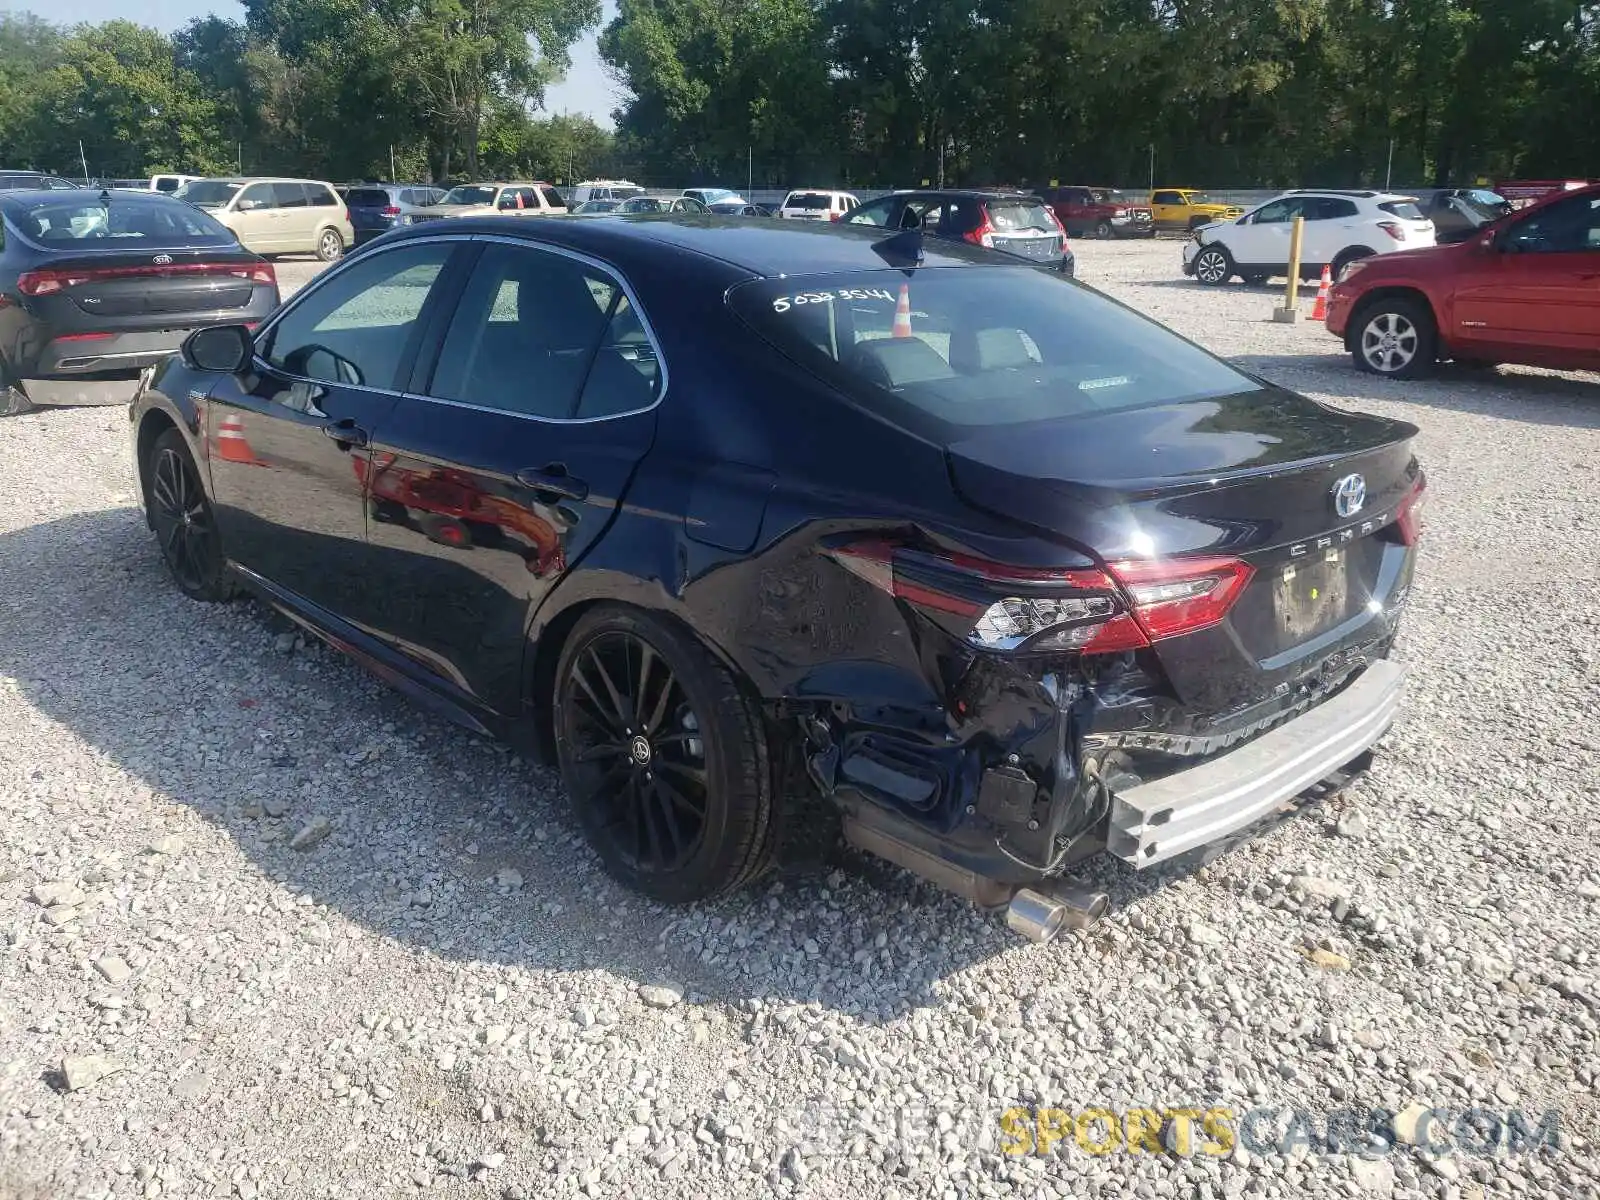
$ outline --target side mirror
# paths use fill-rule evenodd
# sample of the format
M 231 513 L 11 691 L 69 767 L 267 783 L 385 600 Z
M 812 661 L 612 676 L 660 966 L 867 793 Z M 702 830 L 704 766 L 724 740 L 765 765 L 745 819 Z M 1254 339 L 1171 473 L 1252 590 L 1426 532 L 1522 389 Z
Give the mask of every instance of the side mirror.
M 185 365 L 197 370 L 241 374 L 248 370 L 253 359 L 254 349 L 253 333 L 246 325 L 231 324 L 200 329 L 189 335 L 180 347 L 180 356 Z
M 244 212 L 255 210 L 261 207 L 261 202 L 253 199 L 242 199 L 235 205 L 235 211 Z

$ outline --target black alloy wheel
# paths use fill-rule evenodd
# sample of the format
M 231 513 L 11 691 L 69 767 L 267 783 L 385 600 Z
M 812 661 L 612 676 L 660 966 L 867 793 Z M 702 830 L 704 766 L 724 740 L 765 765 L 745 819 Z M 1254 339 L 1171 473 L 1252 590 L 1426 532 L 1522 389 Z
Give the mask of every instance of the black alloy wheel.
M 206 601 L 226 600 L 232 592 L 214 515 L 181 435 L 174 429 L 168 429 L 152 445 L 146 468 L 150 518 L 167 568 L 182 591 L 193 598 Z
M 741 692 L 729 672 L 689 636 L 645 613 L 604 607 L 585 615 L 565 645 L 557 673 L 555 707 L 558 758 L 575 815 L 610 873 L 655 899 L 676 903 L 698 900 L 741 885 L 758 873 L 771 856 L 772 799 L 760 713 Z

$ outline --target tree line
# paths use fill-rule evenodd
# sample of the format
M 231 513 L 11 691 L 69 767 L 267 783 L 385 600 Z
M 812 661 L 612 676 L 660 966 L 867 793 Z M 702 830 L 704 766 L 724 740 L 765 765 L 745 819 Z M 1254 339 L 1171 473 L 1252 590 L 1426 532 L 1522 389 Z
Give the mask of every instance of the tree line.
M 1600 176 L 1600 0 L 624 0 L 600 37 L 601 56 L 622 94 L 614 135 L 583 118 L 537 116 L 545 88 L 568 66 L 571 46 L 600 20 L 599 0 L 244 0 L 245 21 L 201 18 L 170 36 L 124 21 L 64 29 L 27 14 L 0 17 L 0 165 L 69 170 L 84 156 L 97 176 L 139 176 L 155 170 L 285 172 L 330 178 L 625 175 L 656 183 L 854 184 L 1103 182 L 1251 186 L 1467 183 L 1510 176 Z

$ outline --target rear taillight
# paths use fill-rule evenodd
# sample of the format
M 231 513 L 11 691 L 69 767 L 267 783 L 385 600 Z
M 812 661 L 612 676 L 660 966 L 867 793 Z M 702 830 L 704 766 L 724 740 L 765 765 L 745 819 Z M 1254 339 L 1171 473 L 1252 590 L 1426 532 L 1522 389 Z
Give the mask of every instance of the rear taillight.
M 978 226 L 962 235 L 964 239 L 973 244 L 988 248 L 993 248 L 995 230 L 989 219 L 988 212 L 984 210 L 981 218 L 981 222 Z
M 1417 481 L 1399 504 L 1396 515 L 1396 527 L 1401 544 L 1414 547 L 1419 541 L 1423 528 L 1423 518 L 1426 501 L 1426 476 L 1419 474 Z
M 973 621 L 966 639 L 977 648 L 1002 651 L 1074 651 L 1087 654 L 1122 652 L 1146 647 L 1154 641 L 1204 629 L 1221 621 L 1247 585 L 1254 570 L 1240 559 L 1218 557 L 1113 563 L 1108 570 L 1043 570 L 1012 567 L 960 555 L 944 555 L 873 541 L 852 543 L 826 551 L 836 562 L 881 590 L 920 607 Z
M 830 212 L 829 217 L 830 222 L 837 222 L 842 218 L 843 214 L 838 212 Z
M 389 217 L 395 217 L 400 215 L 401 210 L 398 206 L 390 205 L 379 210 L 381 215 Z
M 1404 227 L 1397 222 L 1389 221 L 1379 221 L 1377 226 L 1394 240 L 1404 242 L 1406 238 Z
M 276 285 L 275 271 L 270 263 L 212 263 L 200 262 L 157 265 L 44 269 L 21 272 L 18 278 L 17 289 L 27 296 L 44 296 L 87 283 L 136 278 L 169 278 L 199 275 L 227 275 L 263 284 Z

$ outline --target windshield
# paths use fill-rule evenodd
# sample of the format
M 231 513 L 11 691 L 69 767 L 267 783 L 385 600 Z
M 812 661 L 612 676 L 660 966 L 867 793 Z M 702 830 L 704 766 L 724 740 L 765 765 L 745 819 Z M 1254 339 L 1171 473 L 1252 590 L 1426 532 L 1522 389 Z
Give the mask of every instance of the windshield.
M 1509 202 L 1498 193 L 1484 189 L 1473 189 L 1466 192 L 1466 198 L 1472 203 L 1481 207 L 1494 209 L 1506 207 Z
M 487 185 L 462 185 L 451 189 L 440 202 L 447 205 L 487 205 L 493 202 L 497 191 L 495 187 Z
M 1199 192 L 1187 192 L 1183 194 L 1186 203 L 1190 205 L 1197 205 L 1214 203 L 1207 193 Z
M 1098 188 L 1092 190 L 1093 200 L 1099 204 L 1122 204 L 1128 202 L 1128 198 L 1117 189 Z
M 737 197 L 738 193 L 730 189 L 722 188 L 705 188 L 703 189 L 687 189 L 685 194 L 709 204 L 720 199 Z
M 234 235 L 213 218 L 196 209 L 152 194 L 146 197 L 119 193 L 107 204 L 95 199 L 84 200 L 61 198 L 42 199 L 26 207 L 15 223 L 26 238 L 46 246 L 69 244 L 85 249 L 234 246 Z
M 345 196 L 347 205 L 353 207 L 365 207 L 382 208 L 389 207 L 392 203 L 391 198 L 387 192 L 381 189 L 363 188 L 349 188 Z
M 580 203 L 574 211 L 577 215 L 610 212 L 619 207 L 619 202 L 614 200 L 592 200 Z
M 909 273 L 880 271 L 757 280 L 733 288 L 727 301 L 741 319 L 790 357 L 837 384 L 860 403 L 904 424 L 934 423 L 938 434 L 959 428 L 1019 424 L 1258 391 L 1259 384 L 1161 326 L 1047 269 L 986 266 L 970 268 L 921 268 Z M 903 312 L 897 320 L 897 305 L 909 309 L 909 335 Z
M 203 207 L 221 207 L 227 204 L 243 185 L 237 182 L 218 180 L 196 180 L 189 183 L 178 190 L 175 195 L 191 204 Z
M 618 211 L 629 213 L 653 213 L 669 211 L 673 199 L 645 196 L 635 196 L 623 202 L 619 207 Z
M 1056 233 L 1056 226 L 1043 203 L 1036 200 L 1021 201 L 990 201 L 987 206 L 989 221 L 996 232 L 1014 232 L 1027 231 Z

